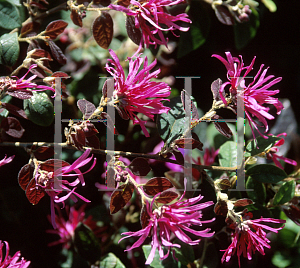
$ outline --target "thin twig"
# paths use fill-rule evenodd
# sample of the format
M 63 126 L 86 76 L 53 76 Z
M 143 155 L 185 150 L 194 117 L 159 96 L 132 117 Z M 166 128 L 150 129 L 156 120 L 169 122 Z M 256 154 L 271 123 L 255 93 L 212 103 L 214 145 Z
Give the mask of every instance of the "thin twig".
M 158 161 L 167 162 L 183 166 L 191 167 L 200 170 L 206 169 L 211 170 L 230 171 L 234 171 L 238 168 L 236 167 L 228 167 L 212 166 L 192 164 L 187 162 L 180 164 L 175 160 L 164 158 L 157 154 L 147 154 L 130 152 L 116 151 L 88 148 L 90 147 L 84 147 L 84 149 L 91 149 L 91 152 L 97 154 L 107 155 L 108 154 L 112 154 L 116 156 L 139 157 L 141 157 L 149 159 L 153 159 Z M 52 147 L 55 145 L 59 145 L 63 148 L 68 149 L 78 150 L 76 147 L 69 145 L 65 143 L 58 143 L 40 142 L 33 142 L 29 143 L 23 142 L 2 142 L 4 143 L 0 143 L 0 147 L 4 146 L 25 147 L 23 148 L 34 146 L 32 145 L 39 146 L 45 146 Z

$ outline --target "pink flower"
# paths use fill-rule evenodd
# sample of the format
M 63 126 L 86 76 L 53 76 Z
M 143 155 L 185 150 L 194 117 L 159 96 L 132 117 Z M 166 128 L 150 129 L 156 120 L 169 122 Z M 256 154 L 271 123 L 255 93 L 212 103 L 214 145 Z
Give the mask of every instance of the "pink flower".
M 5 155 L 4 159 L 0 160 L 0 167 L 11 162 L 14 158 L 15 156 L 14 155 L 7 158 L 6 159 L 7 155 Z
M 8 94 L 17 98 L 23 99 L 27 99 L 31 97 L 32 95 L 32 91 L 41 91 L 50 90 L 54 92 L 56 90 L 51 87 L 43 85 L 38 85 L 30 81 L 34 80 L 37 76 L 38 75 L 34 75 L 25 80 L 26 75 L 27 76 L 31 69 L 35 68 L 38 66 L 36 64 L 32 64 L 26 73 L 23 77 L 19 78 L 12 76 L 12 78 L 18 78 L 15 80 L 8 77 L 1 78 L 0 83 L 0 96 L 3 89 L 4 93 Z M 29 90 L 28 91 L 29 87 L 30 89 L 35 88 L 34 90 Z
M 63 244 L 63 248 L 69 249 L 72 246 L 76 227 L 77 227 L 80 222 L 86 225 L 93 231 L 95 235 L 99 237 L 99 233 L 102 237 L 104 235 L 100 233 L 102 233 L 106 227 L 101 228 L 97 226 L 97 223 L 93 220 L 91 215 L 87 218 L 85 218 L 85 213 L 84 211 L 86 206 L 82 205 L 77 211 L 73 205 L 70 209 L 67 205 L 66 210 L 68 216 L 68 220 L 66 221 L 63 216 L 59 207 L 56 204 L 56 208 L 59 216 L 55 215 L 55 219 L 57 226 L 57 230 L 48 230 L 45 232 L 59 235 L 61 239 L 48 244 L 48 246 L 52 246 L 60 244 Z M 51 222 L 51 217 L 49 214 L 48 217 L 49 221 Z
M 276 219 L 270 218 L 263 218 L 252 220 L 248 219 L 252 217 L 252 213 L 247 213 L 243 220 L 241 218 L 241 221 L 236 223 L 235 232 L 231 235 L 232 239 L 232 242 L 222 257 L 221 261 L 224 262 L 224 261 L 228 262 L 233 254 L 234 255 L 236 251 L 240 267 L 240 257 L 243 253 L 243 257 L 248 258 L 248 260 L 252 260 L 252 255 L 257 251 L 264 255 L 264 247 L 271 248 L 269 244 L 271 242 L 267 239 L 265 231 L 263 229 L 277 233 L 279 229 L 280 231 L 284 226 L 277 228 L 273 228 L 267 225 L 261 224 L 261 222 L 272 223 L 276 223 L 280 224 L 285 223 L 285 220 Z
M 11 258 L 9 255 L 9 246 L 8 242 L 4 241 L 4 244 L 0 239 L 0 268 L 26 268 L 30 265 L 30 261 L 29 261 L 24 260 L 24 258 L 18 259 L 22 256 L 21 255 L 20 251 L 16 252 Z M 3 248 L 5 242 L 6 250 L 5 250 L 6 252 L 4 256 L 3 254 Z
M 71 166 L 66 162 L 60 160 L 56 160 L 56 161 L 52 159 L 48 160 L 44 163 L 40 164 L 36 171 L 35 176 L 35 187 L 31 190 L 36 189 L 40 191 L 49 195 L 51 200 L 51 217 L 52 223 L 54 228 L 56 228 L 55 219 L 54 203 L 63 203 L 64 206 L 64 201 L 70 197 L 75 203 L 77 200 L 76 196 L 86 202 L 91 202 L 79 194 L 75 192 L 76 187 L 80 182 L 83 187 L 85 183 L 83 175 L 93 169 L 96 163 L 96 159 L 95 157 L 92 166 L 85 172 L 83 173 L 78 169 L 84 166 L 92 160 L 93 156 L 87 158 L 90 153 L 91 149 L 87 149 Z M 64 177 L 66 178 L 75 176 L 77 177 L 74 181 L 70 182 L 68 180 L 56 178 L 57 177 Z M 66 192 L 65 196 L 59 197 L 63 192 Z M 55 171 L 54 167 L 58 167 Z
M 266 158 L 270 160 L 271 159 L 272 159 L 276 166 L 282 169 L 284 169 L 282 165 L 281 164 L 278 159 L 280 159 L 287 163 L 292 165 L 297 166 L 297 162 L 294 160 L 287 158 L 286 157 L 277 155 L 276 153 L 280 149 L 276 148 L 284 144 L 284 137 L 277 142 L 275 143 L 274 147 L 271 148 L 266 154 Z M 285 136 L 285 138 L 287 134 L 285 133 L 280 133 L 282 134 L 278 134 L 277 137 L 281 136 Z
M 257 127 L 259 126 L 253 119 L 251 115 L 257 118 L 265 126 L 265 132 L 268 132 L 268 125 L 266 119 L 271 120 L 275 118 L 269 113 L 268 114 L 269 108 L 262 105 L 273 104 L 277 110 L 277 114 L 280 114 L 283 107 L 282 103 L 276 98 L 270 97 L 280 92 L 277 90 L 267 90 L 276 83 L 280 82 L 282 78 L 280 77 L 270 80 L 275 77 L 272 75 L 265 77 L 267 72 L 268 68 L 263 70 L 263 63 L 253 80 L 253 81 L 246 86 L 245 83 L 245 78 L 253 68 L 255 56 L 249 66 L 244 66 L 244 64 L 241 55 L 240 59 L 233 57 L 230 52 L 226 52 L 227 60 L 220 56 L 215 54 L 211 56 L 218 58 L 225 66 L 227 70 L 227 77 L 229 81 L 224 83 L 219 90 L 222 101 L 227 105 L 224 95 L 224 90 L 227 85 L 230 85 L 229 91 L 234 104 L 233 104 L 236 111 L 237 99 L 237 95 L 242 96 L 244 100 L 245 109 L 245 113 L 252 131 L 253 137 L 255 138 L 253 127 L 258 131 L 261 136 L 268 138 L 259 132 Z
M 162 97 L 169 97 L 171 88 L 166 83 L 150 81 L 151 78 L 156 78 L 160 70 L 150 73 L 151 69 L 156 65 L 156 60 L 148 66 L 148 62 L 147 57 L 143 58 L 137 56 L 136 60 L 129 59 L 129 73 L 126 79 L 125 74 L 117 56 L 116 55 L 113 50 L 109 50 L 113 59 L 108 60 L 113 67 L 110 67 L 107 63 L 106 67 L 107 71 L 113 76 L 115 81 L 113 99 L 114 106 L 118 109 L 118 111 L 122 118 L 127 119 L 132 119 L 134 124 L 139 123 L 146 137 L 150 137 L 145 125 L 145 121 L 142 121 L 135 113 L 141 113 L 153 120 L 154 118 L 154 114 L 158 114 L 167 113 L 170 108 L 164 106 L 161 101 L 167 100 Z M 138 70 L 142 67 L 142 70 Z
M 179 239 L 185 243 L 191 245 L 196 245 L 201 241 L 200 237 L 212 237 L 215 233 L 208 233 L 211 229 L 209 228 L 199 231 L 194 230 L 189 227 L 194 226 L 202 226 L 203 223 L 209 223 L 215 220 L 213 219 L 205 221 L 201 221 L 202 215 L 203 215 L 201 210 L 214 204 L 211 201 L 200 204 L 196 204 L 204 197 L 200 195 L 199 196 L 182 201 L 185 192 L 178 201 L 170 205 L 163 205 L 154 209 L 154 201 L 158 194 L 154 197 L 150 205 L 146 202 L 147 212 L 149 216 L 149 220 L 145 228 L 136 232 L 126 232 L 122 234 L 127 236 L 123 237 L 120 241 L 126 238 L 136 236 L 141 237 L 128 249 L 125 250 L 128 251 L 141 246 L 149 235 L 153 236 L 151 244 L 152 248 L 147 260 L 146 259 L 146 264 L 150 264 L 153 260 L 157 248 L 161 259 L 167 258 L 172 247 L 182 247 L 178 244 L 173 244 L 171 241 L 171 232 Z M 185 232 L 188 232 L 199 237 L 199 239 L 193 241 Z M 168 248 L 168 252 L 164 256 L 162 245 Z M 186 185 L 186 179 L 185 181 L 185 187 Z
M 174 30 L 178 29 L 182 31 L 188 31 L 190 27 L 181 27 L 173 22 L 181 21 L 191 23 L 191 19 L 188 19 L 188 15 L 184 13 L 173 16 L 167 11 L 166 7 L 168 7 L 184 2 L 184 0 L 158 0 L 140 1 L 130 0 L 131 5 L 127 8 L 119 5 L 110 5 L 109 7 L 115 10 L 125 12 L 127 16 L 133 16 L 134 18 L 135 27 L 141 30 L 142 36 L 140 47 L 145 44 L 147 48 L 151 44 L 155 45 L 155 47 L 159 44 L 167 46 L 168 39 L 164 38 L 163 31 L 171 31 L 175 35 L 173 32 Z

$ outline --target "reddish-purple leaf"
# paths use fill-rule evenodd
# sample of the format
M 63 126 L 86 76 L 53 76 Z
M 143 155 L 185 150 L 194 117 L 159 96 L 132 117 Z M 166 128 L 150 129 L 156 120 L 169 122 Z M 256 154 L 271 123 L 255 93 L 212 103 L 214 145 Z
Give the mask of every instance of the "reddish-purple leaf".
M 51 39 L 55 39 L 59 34 L 63 33 L 64 29 L 68 26 L 68 23 L 62 20 L 58 20 L 50 22 L 46 28 L 45 35 L 50 37 Z
M 33 21 L 35 22 L 29 22 L 22 26 L 21 31 L 21 32 L 20 36 L 23 37 L 27 35 L 29 33 L 34 32 L 38 32 L 39 26 L 40 28 L 40 23 Z
M 97 149 L 100 149 L 100 142 L 97 136 L 93 135 L 95 136 L 86 137 L 86 146 L 89 147 Z
M 118 0 L 117 4 L 122 6 L 127 7 L 130 5 L 130 0 Z
M 6 134 L 12 137 L 17 138 L 21 138 L 23 135 L 25 131 L 18 120 L 19 119 L 17 119 L 13 117 L 6 117 L 8 118 L 4 118 L 1 122 L 1 128 L 3 128 Z
M 134 175 L 141 176 L 145 176 L 149 173 L 151 169 L 149 165 L 147 160 L 143 158 L 139 157 L 137 158 L 136 158 L 130 163 L 129 168 L 133 173 Z
M 17 89 L 19 90 L 9 91 L 6 92 L 7 94 L 20 99 L 30 99 L 33 95 L 32 91 L 31 91 L 24 89 Z
M 37 9 L 45 10 L 48 8 L 46 7 L 45 7 L 41 4 L 36 2 L 30 1 L 29 5 L 35 7 L 39 8 Z
M 36 183 L 35 178 L 32 178 L 28 185 L 27 184 L 26 191 L 26 197 L 28 198 L 29 202 L 33 204 L 34 205 L 38 204 L 38 203 L 45 194 L 46 193 L 42 190 L 36 188 Z
M 86 137 L 90 137 L 95 135 L 99 132 L 98 131 L 95 127 L 93 123 L 90 122 L 86 122 L 86 127 L 82 129 L 85 133 L 85 134 Z
M 67 58 L 66 57 L 61 50 L 54 42 L 50 40 L 51 41 L 48 41 L 50 48 L 51 52 L 53 56 L 61 65 L 65 65 L 67 61 Z
M 77 101 L 77 105 L 79 109 L 82 113 L 84 115 L 84 119 L 88 119 L 93 113 L 96 109 L 95 105 L 92 103 L 84 99 L 81 99 Z
M 151 179 L 143 186 L 143 188 L 144 192 L 149 195 L 153 196 L 160 192 L 162 192 L 170 188 L 174 187 L 174 186 L 171 182 L 171 181 L 166 178 L 162 177 L 156 177 Z
M 36 59 L 42 58 L 46 58 L 51 61 L 52 61 L 52 58 L 49 52 L 44 50 L 45 49 L 34 49 L 33 51 L 29 51 L 31 52 L 30 57 Z
M 253 204 L 253 201 L 249 199 L 245 198 L 246 199 L 241 199 L 237 200 L 234 204 L 235 207 L 242 207 Z
M 147 211 L 147 209 L 145 205 L 144 204 L 141 210 L 140 216 L 140 220 L 142 228 L 143 229 L 147 227 L 150 219 L 150 217 Z
M 201 148 L 202 150 L 203 144 L 201 142 L 196 140 L 192 138 L 191 139 L 189 138 L 181 138 L 183 139 L 179 139 L 175 141 L 175 144 L 180 148 L 192 149 L 199 148 L 197 149 Z
M 198 120 L 200 118 L 198 112 L 198 111 L 194 103 L 188 93 L 184 90 L 181 93 L 181 98 L 184 109 L 188 115 L 192 112 L 192 120 Z M 187 103 L 191 103 L 190 104 L 191 111 L 187 111 L 188 106 L 187 108 L 186 105 Z
M 79 150 L 82 150 L 83 149 L 83 145 L 80 143 L 78 141 L 76 137 L 76 134 L 75 133 L 71 133 L 72 140 L 72 144 Z
M 45 3 L 43 4 L 49 5 L 49 3 L 45 0 L 41 0 L 39 1 Z
M 231 138 L 233 134 L 232 133 L 226 122 L 214 122 L 215 128 L 224 136 L 229 139 L 230 138 Z M 218 115 L 215 115 L 211 118 L 214 119 L 222 119 L 222 117 Z
M 222 190 L 225 190 L 230 188 L 231 187 L 231 183 L 230 183 L 229 179 L 225 178 L 226 179 L 220 179 L 215 182 L 216 183 L 218 188 Z
M 105 12 L 102 12 L 101 16 L 97 17 L 94 21 L 93 23 L 92 30 L 94 38 L 99 46 L 105 49 L 108 49 L 113 37 L 113 21 L 109 13 Z
M 227 8 L 223 6 L 219 5 L 217 5 L 215 9 L 215 12 L 216 16 L 220 22 L 226 25 L 232 25 L 234 24 L 234 20 L 231 14 Z
M 199 146 L 196 148 L 199 149 L 201 151 L 203 151 L 203 144 L 200 140 L 197 134 L 193 132 L 192 133 L 192 138 L 198 142 L 199 142 Z
M 83 130 L 79 128 L 80 129 L 76 129 L 75 139 L 79 142 L 78 143 L 82 144 L 84 147 L 86 143 L 85 136 L 85 134 Z
M 219 101 L 221 100 L 220 96 L 220 92 L 219 91 L 222 84 L 222 81 L 219 77 L 218 79 L 214 81 L 211 85 L 211 89 L 213 96 L 213 97 L 215 101 Z M 225 92 L 223 91 L 222 95 L 225 97 Z
M 135 44 L 140 45 L 140 43 L 142 39 L 142 32 L 140 28 L 136 28 L 135 25 L 135 20 L 134 16 L 128 16 L 127 14 L 126 19 L 126 28 L 128 36 Z
M 300 226 L 300 210 L 297 206 L 293 205 L 290 205 L 288 209 L 284 208 L 283 209 L 283 210 L 287 217 L 291 219 L 293 222 L 299 226 Z
M 167 204 L 171 202 L 177 198 L 178 198 L 179 195 L 176 192 L 172 191 L 165 191 L 163 192 L 154 200 L 159 203 Z
M 117 212 L 125 206 L 130 200 L 132 196 L 134 189 L 134 185 L 130 183 L 119 186 L 116 190 L 115 189 L 111 196 L 110 207 L 110 213 L 113 214 Z
M 18 116 L 25 119 L 28 119 L 25 113 L 25 111 L 18 107 L 9 103 L 6 103 L 2 102 L 1 104 L 3 108 L 7 109 L 9 112 L 16 116 Z
M 82 19 L 80 15 L 79 15 L 77 10 L 73 9 L 71 11 L 70 17 L 74 24 L 80 27 L 82 27 L 83 23 L 82 25 Z
M 216 215 L 221 215 L 225 217 L 227 216 L 228 210 L 227 203 L 224 201 L 220 201 L 217 203 L 216 204 L 214 208 L 214 211 Z
M 52 147 L 42 146 L 40 147 L 35 150 L 34 149 L 34 154 L 37 159 L 40 160 L 44 161 L 45 160 L 50 159 L 48 158 L 53 157 L 54 153 L 55 153 Z
M 29 164 L 27 164 L 23 166 L 20 170 L 18 174 L 18 181 L 21 188 L 25 191 L 27 187 L 28 184 L 33 177 L 34 169 L 34 164 L 32 162 Z
M 175 157 L 176 161 L 180 164 L 183 165 L 184 163 L 184 158 L 181 152 L 180 152 L 173 150 L 172 152 Z
M 58 159 L 50 159 L 44 162 L 45 163 L 40 164 L 40 169 L 49 172 L 54 172 L 54 166 L 57 169 L 61 167 L 70 166 L 70 164 L 65 161 Z

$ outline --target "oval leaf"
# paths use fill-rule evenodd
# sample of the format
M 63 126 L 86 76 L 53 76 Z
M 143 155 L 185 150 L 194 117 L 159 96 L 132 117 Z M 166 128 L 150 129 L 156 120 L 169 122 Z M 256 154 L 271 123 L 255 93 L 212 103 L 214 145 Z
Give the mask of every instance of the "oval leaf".
M 273 202 L 273 205 L 280 205 L 290 201 L 294 196 L 295 194 L 295 181 L 291 180 L 292 181 L 284 182 L 282 185 L 279 189 L 277 193 L 275 194 Z
M 143 187 L 144 192 L 149 195 L 153 196 L 160 192 L 162 192 L 170 188 L 174 187 L 174 186 L 171 181 L 166 178 L 160 177 L 157 177 L 150 179 Z
M 64 29 L 68 26 L 68 23 L 62 20 L 58 20 L 50 22 L 46 28 L 45 35 L 50 37 L 51 39 L 55 39 L 59 34 L 63 33 Z
M 84 116 L 84 119 L 88 119 L 93 113 L 96 109 L 95 105 L 92 103 L 84 99 L 81 99 L 77 101 L 77 105 L 80 110 Z
M 65 65 L 67 61 L 67 58 L 66 57 L 61 50 L 53 41 L 49 41 L 48 44 L 49 42 L 50 49 L 53 56 L 61 65 Z
M 105 49 L 108 49 L 113 37 L 113 21 L 110 15 L 106 12 L 102 12 L 101 16 L 97 17 L 94 21 L 92 28 L 93 34 L 95 40 L 99 46 Z
M 221 201 L 223 200 L 219 201 L 218 204 L 217 202 L 214 208 L 214 211 L 216 215 L 222 215 L 223 217 L 227 217 L 228 209 L 228 207 L 226 201 Z
M 283 170 L 276 166 L 267 164 L 260 164 L 262 165 L 257 165 L 250 168 L 246 171 L 246 175 L 247 175 L 256 180 L 263 183 L 276 183 L 288 177 L 284 170 Z
M 143 205 L 140 215 L 140 220 L 142 228 L 143 229 L 147 227 L 148 225 L 148 223 L 150 219 L 150 217 L 147 211 L 147 209 L 145 205 Z
M 23 104 L 24 108 L 24 110 L 29 120 L 30 120 L 34 123 L 41 126 L 50 126 L 54 118 L 54 109 L 53 105 L 48 96 L 46 93 L 42 92 L 41 93 L 33 92 L 33 96 L 29 99 L 24 100 Z
M 233 134 L 232 133 L 232 132 L 228 126 L 226 122 L 213 122 L 216 129 L 224 136 L 229 139 L 230 138 L 231 138 Z M 222 119 L 222 117 L 218 115 L 215 115 L 211 118 L 214 119 Z
M 27 23 L 22 27 L 20 36 L 23 37 L 27 35 L 29 33 L 33 32 L 37 32 L 39 28 L 40 24 L 37 22 L 31 22 Z
M 119 186 L 116 190 L 115 189 L 111 196 L 110 207 L 110 213 L 113 214 L 117 212 L 125 206 L 130 200 L 132 196 L 134 189 L 134 185 L 130 183 Z
M 38 203 L 45 194 L 44 190 L 36 189 L 36 183 L 35 178 L 32 178 L 28 185 L 27 184 L 26 191 L 26 196 L 30 202 L 34 205 L 38 204 Z
M 4 64 L 9 66 L 13 66 L 16 62 L 19 56 L 19 51 L 20 49 L 18 40 L 18 36 L 17 32 L 14 32 L 14 33 L 2 35 L 0 39 L 0 61 Z M 5 2 L 0 2 L 0 3 L 4 3 Z
M 40 164 L 40 169 L 41 169 L 48 172 L 54 172 L 54 168 L 59 169 L 57 168 L 68 166 L 70 166 L 70 164 L 65 161 L 58 159 L 50 159 L 46 161 L 45 162 Z
M 53 157 L 54 153 L 55 153 L 52 147 L 42 146 L 40 147 L 34 151 L 34 154 L 37 159 L 41 160 L 45 160 L 51 158 L 49 157 Z
M 23 135 L 25 131 L 18 120 L 19 119 L 17 119 L 13 117 L 6 117 L 8 118 L 4 118 L 1 123 L 1 126 L 7 135 L 8 135 L 15 138 L 21 138 Z
M 28 184 L 33 177 L 34 169 L 34 165 L 32 162 L 31 164 L 27 164 L 23 166 L 19 172 L 18 177 L 18 181 L 21 188 L 25 191 L 27 187 Z
M 70 17 L 74 24 L 80 27 L 82 27 L 83 23 L 82 25 L 82 19 L 80 15 L 79 15 L 77 10 L 73 9 L 72 8 Z
M 167 204 L 171 202 L 177 198 L 178 198 L 179 195 L 176 192 L 172 191 L 165 191 L 163 192 L 154 200 L 159 203 Z
M 127 14 L 126 19 L 126 28 L 128 36 L 136 45 L 140 45 L 142 38 L 142 32 L 140 28 L 136 28 L 135 25 L 135 20 L 134 16 L 128 16 Z
M 250 176 L 247 180 L 246 185 L 246 189 L 251 189 L 254 191 L 247 191 L 247 193 L 248 197 L 256 203 L 264 204 L 264 203 L 266 200 L 266 189 L 263 183 L 260 182 L 256 180 L 251 177 Z
M 246 199 L 241 199 L 237 200 L 234 204 L 234 207 L 242 207 L 253 204 L 253 201 L 249 199 L 245 198 Z
M 19 12 L 17 8 L 8 1 L 0 1 L 0 18 L 1 16 L 0 23 L 0 27 L 4 28 L 5 29 L 12 30 L 21 26 L 21 22 Z
M 240 149 L 238 148 L 237 147 L 237 143 L 232 141 L 229 141 L 225 143 L 220 147 L 219 154 L 218 154 L 220 166 L 225 167 L 233 167 L 237 166 L 237 149 Z
M 141 176 L 145 176 L 149 173 L 151 169 L 149 165 L 147 160 L 143 158 L 139 157 L 133 160 L 128 167 L 132 172 L 134 175 Z
M 246 148 L 245 157 L 254 156 L 266 151 L 270 149 L 274 146 L 276 142 L 277 142 L 282 138 L 275 136 L 269 136 L 268 139 L 263 138 L 263 137 L 260 136 L 256 138 L 257 144 L 256 144 L 255 140 L 252 140 L 247 144 Z

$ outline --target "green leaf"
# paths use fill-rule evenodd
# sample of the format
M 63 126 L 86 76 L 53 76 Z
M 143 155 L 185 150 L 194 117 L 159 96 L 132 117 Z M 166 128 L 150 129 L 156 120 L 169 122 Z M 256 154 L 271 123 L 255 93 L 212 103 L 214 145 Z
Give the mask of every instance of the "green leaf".
M 264 184 L 261 183 L 251 177 L 249 177 L 246 183 L 246 189 L 251 189 L 254 191 L 247 191 L 248 197 L 253 201 L 261 204 L 265 204 L 264 203 L 266 199 L 266 190 Z
M 150 265 L 150 267 L 159 268 L 180 268 L 181 266 L 180 262 L 174 260 L 171 256 L 173 254 L 171 254 L 164 260 L 160 260 L 160 257 L 157 249 L 156 249 L 154 258 Z M 144 253 L 146 259 L 147 259 L 149 255 L 152 248 L 152 246 L 150 245 L 144 245 L 142 246 Z M 166 253 L 167 252 L 165 248 L 163 248 L 164 250 L 165 255 Z
M 86 260 L 92 263 L 94 263 L 101 258 L 101 250 L 100 245 L 92 230 L 87 226 L 85 224 L 79 223 L 75 230 L 74 240 L 74 244 L 77 252 Z
M 284 170 L 281 169 L 276 166 L 267 164 L 260 164 L 262 165 L 257 165 L 250 168 L 246 171 L 246 175 L 250 176 L 254 179 L 260 182 L 265 183 L 276 183 L 288 177 Z
M 43 92 L 41 93 L 33 92 L 33 96 L 29 99 L 25 99 L 23 103 L 24 110 L 28 118 L 34 123 L 41 126 L 49 126 L 52 122 L 54 118 L 54 107 L 47 94 Z
M 167 107 L 169 107 L 172 109 L 167 113 L 165 113 L 158 115 L 157 120 L 157 125 L 158 131 L 161 137 L 168 146 L 175 140 L 181 137 L 184 132 L 186 128 L 187 121 L 185 117 L 186 114 L 184 110 L 182 102 L 180 97 L 175 97 L 170 100 L 170 102 L 166 102 L 163 104 Z
M 11 4 L 19 7 L 20 5 L 21 7 L 20 0 L 6 0 L 6 2 L 12 3 Z M 2 1 L 4 0 L 0 0 Z
M 181 245 L 181 248 L 174 247 L 175 255 L 176 258 L 184 265 L 188 265 L 189 263 L 193 263 L 195 259 L 193 247 L 192 246 L 185 243 L 178 239 L 175 239 L 173 243 L 173 244 L 177 244 Z
M 274 205 L 278 205 L 283 204 L 289 201 L 294 197 L 295 193 L 295 181 L 290 181 L 283 183 L 276 194 L 275 194 L 273 203 Z
M 104 257 L 101 262 L 100 260 L 100 266 L 98 267 L 105 268 L 126 268 L 125 265 L 111 252 L 104 256 Z
M 190 29 L 186 32 L 181 32 L 179 42 L 178 48 L 177 57 L 180 58 L 195 50 L 205 43 L 207 37 L 209 32 L 210 24 L 210 18 L 207 11 L 202 3 L 198 1 L 191 1 L 188 12 L 189 17 L 192 21 L 192 24 L 189 25 Z
M 9 95 L 5 95 L 4 98 L 1 99 L 1 102 L 5 103 L 9 103 L 12 98 L 13 97 Z M 5 109 L 0 113 L 0 120 L 2 115 L 2 117 L 7 117 L 9 113 L 9 111 Z M 0 121 L 1 123 L 1 119 Z
M 247 22 L 239 23 L 235 23 L 234 28 L 234 34 L 235 44 L 236 48 L 240 50 L 241 49 L 245 47 L 250 41 L 252 39 L 255 37 L 257 30 L 260 24 L 259 20 L 259 16 L 258 12 L 254 9 L 250 9 L 252 10 L 252 14 L 250 16 L 250 20 Z
M 237 164 L 237 154 L 238 152 L 237 143 L 232 141 L 227 141 L 227 142 L 223 144 L 220 148 L 219 155 L 219 160 L 220 166 L 225 167 L 235 167 Z
M 247 144 L 246 148 L 245 157 L 248 157 L 257 155 L 268 150 L 274 146 L 276 142 L 277 142 L 282 138 L 275 136 L 269 136 L 268 140 L 260 136 L 256 138 L 257 142 L 257 147 L 254 140 L 252 140 Z
M 0 1 L 0 18 L 1 16 L 0 23 L 0 27 L 3 27 L 1 28 L 12 30 L 16 28 L 21 27 L 21 22 L 20 18 L 19 13 L 16 7 L 7 1 Z
M 1 36 L 0 41 L 0 56 L 2 63 L 9 66 L 13 66 L 16 62 L 19 56 L 19 47 L 18 36 L 16 32 L 15 33 L 9 34 L 5 34 Z M 1 1 L 0 3 L 1 5 Z

